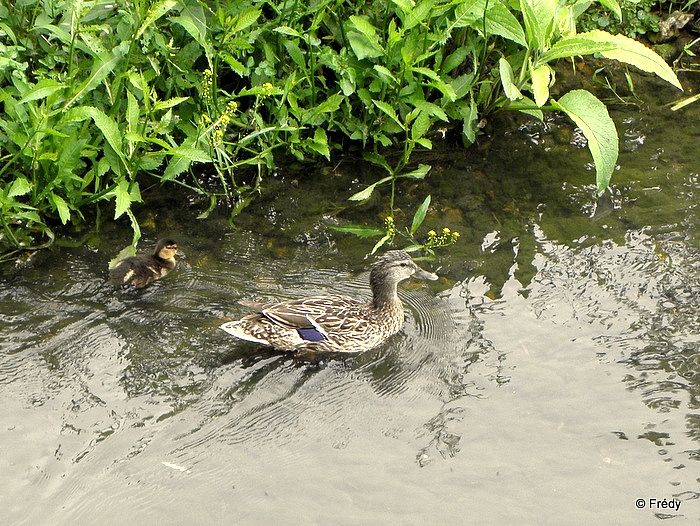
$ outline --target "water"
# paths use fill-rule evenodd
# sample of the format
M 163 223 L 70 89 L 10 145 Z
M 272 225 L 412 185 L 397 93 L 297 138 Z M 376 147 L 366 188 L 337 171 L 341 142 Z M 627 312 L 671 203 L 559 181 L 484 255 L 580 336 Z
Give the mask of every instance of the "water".
M 614 113 L 624 143 L 610 210 L 593 222 L 593 173 L 584 168 L 590 160 L 566 122 L 496 124 L 492 136 L 470 151 L 444 146 L 425 159 L 434 169 L 426 184 L 408 183 L 400 188 L 397 221 L 404 226 L 428 192 L 434 199 L 425 229 L 447 226 L 463 233 L 459 244 L 422 266 L 441 275 L 437 283 L 405 283 L 401 292 L 408 315 L 404 331 L 378 349 L 348 358 L 304 359 L 234 341 L 216 327 L 224 320 L 245 314 L 237 299 L 281 299 L 328 291 L 368 298 L 365 255 L 374 242 L 334 233 L 328 226 L 360 221 L 380 225 L 387 199 L 356 207 L 343 199 L 380 176 L 348 157 L 330 173 L 309 178 L 288 170 L 267 181 L 262 195 L 229 226 L 223 209 L 205 221 L 194 219 L 207 205 L 173 192 L 150 191 L 156 205 L 138 211 L 145 233 L 142 250 L 164 235 L 176 238 L 186 256 L 173 274 L 138 293 L 115 293 L 103 285 L 109 260 L 131 239 L 127 224 L 108 224 L 78 247 L 54 247 L 19 267 L 3 266 L 0 284 L 0 507 L 6 524 L 437 524 L 587 524 L 697 523 L 700 516 L 700 345 L 698 335 L 700 275 L 697 142 L 700 105 L 676 115 L 662 109 Z M 656 508 L 650 499 L 680 499 L 680 509 Z

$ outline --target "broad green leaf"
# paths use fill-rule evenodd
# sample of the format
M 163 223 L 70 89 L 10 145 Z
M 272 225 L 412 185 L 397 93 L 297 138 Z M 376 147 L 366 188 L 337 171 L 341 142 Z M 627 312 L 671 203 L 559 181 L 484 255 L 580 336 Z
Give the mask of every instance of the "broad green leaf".
M 324 156 L 328 160 L 330 161 L 330 152 L 326 133 L 324 129 L 320 127 L 317 127 L 314 132 L 314 136 L 313 141 L 308 144 L 309 148 L 314 151 Z
M 53 207 L 58 213 L 61 221 L 64 226 L 70 220 L 70 210 L 67 204 L 61 196 L 49 191 L 48 198 Z
M 197 148 L 182 146 L 181 146 L 170 149 L 167 153 L 176 157 L 187 159 L 188 161 L 197 162 L 208 163 L 212 162 L 210 155 L 205 151 Z
M 642 44 L 621 34 L 613 35 L 601 30 L 594 30 L 586 33 L 581 33 L 575 36 L 562 39 L 555 44 L 546 52 L 540 56 L 536 66 L 550 61 L 559 58 L 596 53 L 600 53 L 607 58 L 613 59 L 630 64 L 644 71 L 653 73 L 678 88 L 682 90 L 681 84 L 673 71 L 663 59 L 653 51 Z
M 618 20 L 618 21 L 622 21 L 622 15 L 620 6 L 616 0 L 598 0 L 599 3 L 614 13 Z
M 432 166 L 423 164 L 419 164 L 418 168 L 410 172 L 405 173 L 398 176 L 404 178 L 420 179 L 423 180 L 430 170 Z
M 420 111 L 416 118 L 411 127 L 411 137 L 413 140 L 417 140 L 423 137 L 428 130 L 431 123 L 429 115 L 425 112 Z
M 156 101 L 153 105 L 153 111 L 159 111 L 173 107 L 178 105 L 190 99 L 190 97 L 175 97 L 162 101 Z
M 508 109 L 513 109 L 532 116 L 539 120 L 539 121 L 543 121 L 543 113 L 531 99 L 525 96 L 520 100 L 511 102 Z
M 256 8 L 250 8 L 240 13 L 240 14 L 235 17 L 235 22 L 232 28 L 232 32 L 235 33 L 240 32 L 256 23 L 259 18 L 261 14 L 261 10 Z
M 414 215 L 410 232 L 412 236 L 414 235 L 423 222 L 431 202 L 431 195 L 428 195 L 424 201 L 417 210 Z
M 14 197 L 24 195 L 31 191 L 31 185 L 25 177 L 21 176 L 14 180 L 10 187 L 8 192 L 7 197 Z
M 377 253 L 376 252 L 376 251 L 393 238 L 393 234 L 387 234 L 381 238 L 375 245 L 370 253 L 371 254 Z
M 398 84 L 397 80 L 393 75 L 390 70 L 385 67 L 381 65 L 374 65 L 373 69 L 379 73 L 381 77 L 384 77 L 390 79 L 394 84 Z
M 289 55 L 297 66 L 303 69 L 306 69 L 306 61 L 303 53 L 296 42 L 292 40 L 285 39 L 283 44 L 287 51 Z
M 177 0 L 161 0 L 153 5 L 145 17 L 135 36 L 135 40 L 138 40 L 146 29 L 178 4 Z
M 504 92 L 507 98 L 512 101 L 523 98 L 522 94 L 514 82 L 514 77 L 512 69 L 508 61 L 503 57 L 499 59 L 499 73 Z
M 130 208 L 131 201 L 131 196 L 129 190 L 129 182 L 123 178 L 117 185 L 114 190 L 114 194 L 116 199 L 114 220 L 118 219 L 122 215 Z
M 618 135 L 614 124 L 608 113 L 604 104 L 588 91 L 584 90 L 573 90 L 552 103 L 553 107 L 567 114 L 582 131 L 588 142 L 588 146 L 594 159 L 596 170 L 596 181 L 598 192 L 601 192 L 607 188 L 618 157 Z
M 52 94 L 65 88 L 65 85 L 54 80 L 48 79 L 43 79 L 37 83 L 35 87 L 30 90 L 19 100 L 18 104 L 23 104 L 30 101 L 46 98 Z
M 363 190 L 352 195 L 348 200 L 353 201 L 363 201 L 370 198 L 375 188 L 379 185 L 387 182 L 392 180 L 391 176 L 383 178 L 376 182 L 370 185 Z
M 108 268 L 111 270 L 121 261 L 136 254 L 136 249 L 134 244 L 130 244 L 124 248 L 113 258 L 108 262 Z
M 466 60 L 472 50 L 470 46 L 466 45 L 460 47 L 452 53 L 442 62 L 441 69 L 445 74 L 449 74 L 451 71 L 465 63 Z
M 554 20 L 557 9 L 558 0 L 519 0 L 527 37 L 527 47 L 533 50 L 539 51 L 547 48 L 550 40 L 554 35 Z
M 368 58 L 374 58 L 382 56 L 384 52 L 382 48 L 373 40 L 360 33 L 355 31 L 351 31 L 347 35 L 348 40 L 353 51 L 357 58 L 361 60 Z
M 433 0 L 425 0 L 414 8 L 407 12 L 404 18 L 404 30 L 408 30 L 423 22 L 423 21 L 430 13 L 433 8 L 434 2 Z
M 377 39 L 377 29 L 371 24 L 367 18 L 361 16 L 353 15 L 349 17 L 350 21 L 355 28 L 367 38 L 373 41 Z
M 530 70 L 532 85 L 532 91 L 534 96 L 535 102 L 538 107 L 542 107 L 549 99 L 549 87 L 552 74 L 551 68 L 546 63 L 536 68 Z
M 90 76 L 86 80 L 80 84 L 70 100 L 65 104 L 64 108 L 69 108 L 84 96 L 90 92 L 110 75 L 118 63 L 120 59 L 119 57 L 105 56 L 95 60 L 92 69 Z
M 286 26 L 282 26 L 274 29 L 273 31 L 282 34 L 290 36 L 293 36 L 297 38 L 303 38 L 303 35 L 301 34 L 296 30 L 290 27 Z
M 206 15 L 203 7 L 193 2 L 187 2 L 182 9 L 179 16 L 170 18 L 171 21 L 177 23 L 183 27 L 189 34 L 205 51 L 208 58 L 211 58 L 213 51 L 211 40 L 207 38 L 207 32 Z
M 524 30 L 516 18 L 501 1 L 491 1 L 489 5 L 486 18 L 486 30 L 488 34 L 495 34 L 524 46 L 527 47 L 527 42 Z
M 126 168 L 128 165 L 122 149 L 122 136 L 118 125 L 115 120 L 97 108 L 90 106 L 80 106 L 70 110 L 64 114 L 63 120 L 67 122 L 85 120 L 90 117 L 97 127 L 102 133 L 105 139 L 119 157 L 123 162 Z
M 437 105 L 433 103 L 418 99 L 411 101 L 415 107 L 445 122 L 449 121 L 448 117 L 444 110 Z
M 380 109 L 384 113 L 388 116 L 402 128 L 400 129 L 405 129 L 404 125 L 399 119 L 394 108 L 389 104 L 385 102 L 372 99 L 372 101 L 376 107 Z

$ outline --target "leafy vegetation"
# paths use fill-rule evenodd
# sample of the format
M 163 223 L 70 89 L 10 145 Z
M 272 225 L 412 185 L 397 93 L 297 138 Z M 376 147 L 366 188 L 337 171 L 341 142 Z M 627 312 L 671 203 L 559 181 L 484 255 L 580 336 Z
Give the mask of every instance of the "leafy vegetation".
M 494 111 L 517 110 L 541 118 L 543 109 L 563 111 L 583 130 L 596 165 L 598 189 L 607 187 L 617 156 L 617 134 L 606 109 L 592 94 L 578 89 L 552 101 L 549 90 L 555 79 L 552 63 L 564 58 L 596 53 L 654 73 L 680 88 L 673 71 L 649 49 L 627 37 L 596 30 L 576 34 L 576 20 L 590 3 L 586 1 L 524 0 L 509 3 L 498 0 L 376 0 L 358 4 L 341 0 L 302 1 L 130 0 L 116 4 L 102 0 L 25 0 L 0 7 L 0 178 L 1 249 L 6 253 L 43 246 L 54 240 L 53 224 L 81 223 L 87 209 L 107 203 L 114 218 L 129 217 L 136 242 L 141 232 L 130 205 L 142 201 L 142 189 L 151 184 L 180 184 L 210 197 L 210 210 L 222 199 L 230 203 L 235 214 L 249 202 L 280 149 L 300 159 L 319 156 L 329 159 L 333 148 L 359 143 L 367 160 L 385 169 L 388 175 L 350 198 L 359 202 L 388 185 L 391 195 L 389 222 L 376 232 L 382 244 L 393 240 L 393 194 L 400 179 L 423 179 L 429 166 L 410 167 L 415 148 L 431 149 L 434 135 L 458 124 L 465 145 L 476 140 L 481 118 Z M 432 234 L 423 245 L 413 240 L 431 202 L 428 195 L 405 232 L 415 246 L 430 249 L 454 242 L 454 236 Z M 615 0 L 601 2 L 619 19 L 622 12 Z M 402 152 L 398 161 L 390 164 L 388 150 Z

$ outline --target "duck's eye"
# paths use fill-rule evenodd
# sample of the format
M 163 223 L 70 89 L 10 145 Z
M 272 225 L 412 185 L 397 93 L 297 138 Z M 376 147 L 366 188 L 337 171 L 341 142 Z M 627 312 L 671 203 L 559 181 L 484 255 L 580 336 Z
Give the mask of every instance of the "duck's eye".
M 400 266 L 404 267 L 408 267 L 409 265 L 409 263 L 407 262 L 402 262 L 401 261 Z

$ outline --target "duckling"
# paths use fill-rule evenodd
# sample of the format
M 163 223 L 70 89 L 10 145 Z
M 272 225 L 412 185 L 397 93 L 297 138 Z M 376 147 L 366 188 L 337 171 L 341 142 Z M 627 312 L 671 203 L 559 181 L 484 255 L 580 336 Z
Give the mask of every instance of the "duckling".
M 176 265 L 175 256 L 178 250 L 177 243 L 171 239 L 160 239 L 156 245 L 154 252 L 149 255 L 138 255 L 129 257 L 119 262 L 111 269 L 108 283 L 115 286 L 130 286 L 136 288 L 141 288 L 169 273 Z
M 378 346 L 402 328 L 404 321 L 403 305 L 397 294 L 398 283 L 411 277 L 427 280 L 437 280 L 438 276 L 419 267 L 406 252 L 399 250 L 387 251 L 372 267 L 369 280 L 373 296 L 372 301 L 365 303 L 340 295 L 325 294 L 272 304 L 262 304 L 251 302 L 240 302 L 257 311 L 238 320 L 224 323 L 220 328 L 236 338 L 282 350 L 309 353 L 321 352 L 334 353 L 359 353 Z

